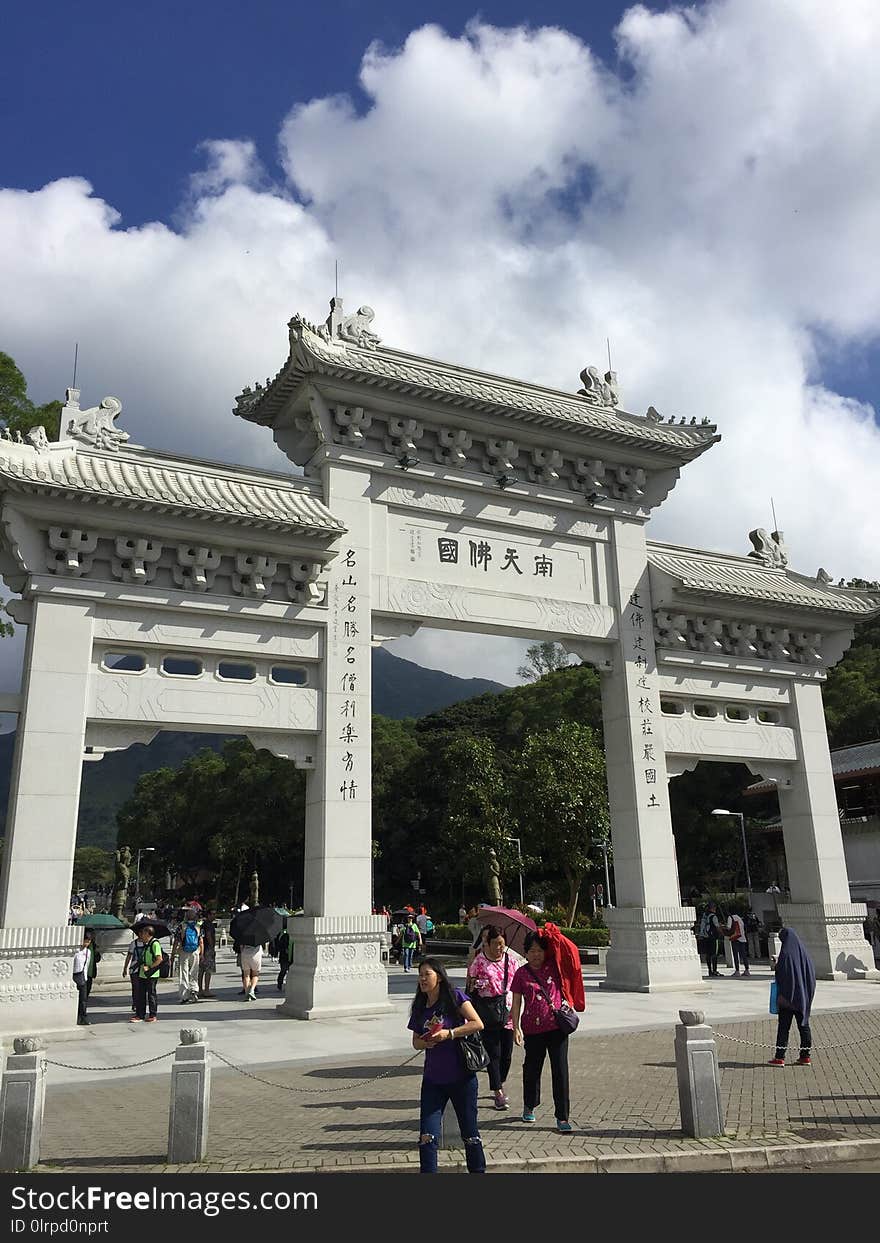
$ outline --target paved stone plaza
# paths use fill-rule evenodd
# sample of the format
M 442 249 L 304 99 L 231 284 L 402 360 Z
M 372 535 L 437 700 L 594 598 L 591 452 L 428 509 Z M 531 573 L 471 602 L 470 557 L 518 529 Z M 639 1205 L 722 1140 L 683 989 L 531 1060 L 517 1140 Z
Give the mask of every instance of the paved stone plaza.
M 813 1028 L 817 1050 L 812 1068 L 766 1066 L 776 1022 L 765 1014 L 770 969 L 758 966 L 752 980 L 722 979 L 698 996 L 614 994 L 600 990 L 598 972 L 587 973 L 587 1012 L 571 1045 L 573 1137 L 563 1139 L 553 1130 L 552 1105 L 544 1106 L 534 1127 L 518 1119 L 520 1053 L 514 1053 L 510 1113 L 495 1113 L 484 1084 L 480 1124 L 493 1169 L 589 1170 L 598 1168 L 651 1170 L 766 1166 L 769 1161 L 819 1161 L 880 1151 L 880 1016 L 876 984 L 819 984 Z M 127 998 L 122 991 L 93 999 L 91 1027 L 78 1039 L 49 1042 L 49 1059 L 85 1066 L 124 1065 L 174 1049 L 179 1027 L 206 1022 L 211 1048 L 281 1088 L 254 1081 L 215 1062 L 207 1163 L 183 1169 L 234 1171 L 418 1168 L 415 1138 L 421 1057 L 402 1067 L 411 1052 L 404 1022 L 415 979 L 392 967 L 388 982 L 394 1016 L 305 1023 L 277 1019 L 274 979 L 266 974 L 257 1005 L 240 1004 L 231 953 L 221 950 L 218 1000 L 184 1008 L 174 1004 L 171 985 L 163 985 L 159 1024 L 147 1028 L 127 1025 Z M 135 1070 L 92 1074 L 50 1066 L 42 1166 L 47 1170 L 153 1171 L 165 1168 L 171 1058 Z M 687 1000 L 704 1008 L 716 1031 L 737 1038 L 718 1041 L 727 1135 L 721 1140 L 690 1140 L 681 1137 L 673 1053 L 673 1023 Z M 454 1129 L 442 1163 L 457 1167 L 463 1160 Z M 351 1081 L 389 1071 L 369 1084 Z

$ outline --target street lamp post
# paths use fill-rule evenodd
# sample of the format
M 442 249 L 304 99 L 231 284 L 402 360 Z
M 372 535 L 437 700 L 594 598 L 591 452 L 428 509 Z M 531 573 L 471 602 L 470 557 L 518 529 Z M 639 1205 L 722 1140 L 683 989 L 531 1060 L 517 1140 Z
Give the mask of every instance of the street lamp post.
M 592 844 L 602 850 L 605 876 L 605 889 L 607 897 L 607 906 L 612 908 L 608 858 L 609 843 L 604 839 L 592 839 Z
M 140 897 L 140 866 L 141 856 L 143 853 L 154 852 L 156 848 L 151 847 L 139 848 L 137 854 L 136 874 L 135 897 L 134 905 L 135 909 L 135 914 L 137 914 L 137 907 Z
M 506 840 L 513 842 L 517 845 L 518 858 L 519 878 L 520 905 L 524 907 L 524 897 L 522 871 L 521 838 L 509 836 Z
M 752 904 L 752 885 L 749 864 L 743 813 L 724 809 L 713 809 L 711 814 L 717 816 L 731 816 L 738 817 L 740 822 L 748 898 L 749 907 L 751 908 Z

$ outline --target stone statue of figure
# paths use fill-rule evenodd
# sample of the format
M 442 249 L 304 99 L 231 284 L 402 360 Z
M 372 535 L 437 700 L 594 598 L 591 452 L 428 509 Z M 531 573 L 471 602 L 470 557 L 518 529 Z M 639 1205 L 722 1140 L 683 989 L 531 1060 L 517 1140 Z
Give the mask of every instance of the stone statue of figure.
M 490 905 L 500 906 L 502 897 L 500 883 L 500 866 L 495 849 L 490 847 L 488 854 L 486 877 Z
M 248 903 L 251 908 L 259 906 L 259 878 L 258 873 L 255 869 L 250 876 L 249 895 Z
M 122 918 L 126 902 L 128 885 L 130 876 L 131 856 L 131 849 L 127 846 L 123 846 L 115 851 L 115 879 L 112 903 L 112 914 L 118 918 Z

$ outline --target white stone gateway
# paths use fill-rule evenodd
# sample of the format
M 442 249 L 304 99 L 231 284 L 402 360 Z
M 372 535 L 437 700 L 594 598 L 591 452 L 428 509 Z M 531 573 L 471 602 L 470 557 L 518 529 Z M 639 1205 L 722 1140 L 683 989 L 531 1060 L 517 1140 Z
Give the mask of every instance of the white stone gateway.
M 850 901 L 822 709 L 821 682 L 851 641 L 854 623 L 879 611 L 880 599 L 791 571 L 780 533 L 752 532 L 753 552 L 740 557 L 647 542 L 644 527 L 687 465 L 719 439 L 713 425 L 621 411 L 616 375 L 585 367 L 577 394 L 560 392 L 382 348 L 368 306 L 347 317 L 336 298 L 325 326 L 291 320 L 289 358 L 274 380 L 238 396 L 236 414 L 272 430 L 277 445 L 306 472 L 303 478 L 169 456 L 133 445 L 116 423 L 122 404 L 113 397 L 84 412 L 70 389 L 59 442 L 0 440 L 0 572 L 22 598 L 11 610 L 28 635 L 0 897 L 0 1032 L 52 1030 L 73 1025 L 77 1000 L 69 972 L 78 930 L 66 927 L 82 763 L 169 729 L 238 732 L 308 771 L 304 899 L 282 1013 L 303 1019 L 381 1011 L 389 1004 L 379 945 L 385 921 L 371 915 L 370 645 L 428 626 L 556 640 L 600 671 L 617 896 L 607 968 L 609 988 L 650 991 L 699 985 L 700 967 L 690 929 L 695 915 L 680 899 L 666 782 L 702 760 L 741 760 L 779 787 L 793 903 L 783 913 L 805 938 L 821 978 L 877 977 L 860 925 L 866 908 Z

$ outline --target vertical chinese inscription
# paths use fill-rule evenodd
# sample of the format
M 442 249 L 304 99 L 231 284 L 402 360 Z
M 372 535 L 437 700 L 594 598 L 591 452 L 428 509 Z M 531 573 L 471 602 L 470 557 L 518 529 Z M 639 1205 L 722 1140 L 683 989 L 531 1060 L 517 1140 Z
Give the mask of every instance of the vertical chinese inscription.
M 335 594 L 336 623 L 332 629 L 337 658 L 332 664 L 336 672 L 332 698 L 328 695 L 328 727 L 333 730 L 334 784 L 343 803 L 355 802 L 360 798 L 362 754 L 361 730 L 370 726 L 360 701 L 366 688 L 366 679 L 361 665 L 364 659 L 369 657 L 369 647 L 363 643 L 362 637 L 369 632 L 365 610 L 368 605 L 360 566 L 361 558 L 357 548 L 347 548 L 341 558 Z
M 635 778 L 639 804 L 650 809 L 662 807 L 658 791 L 657 749 L 660 745 L 656 720 L 659 709 L 659 700 L 650 676 L 648 656 L 650 651 L 645 637 L 650 633 L 647 612 L 639 590 L 635 590 L 630 596 L 623 620 L 622 630 L 633 731 L 633 752 L 636 759 Z

